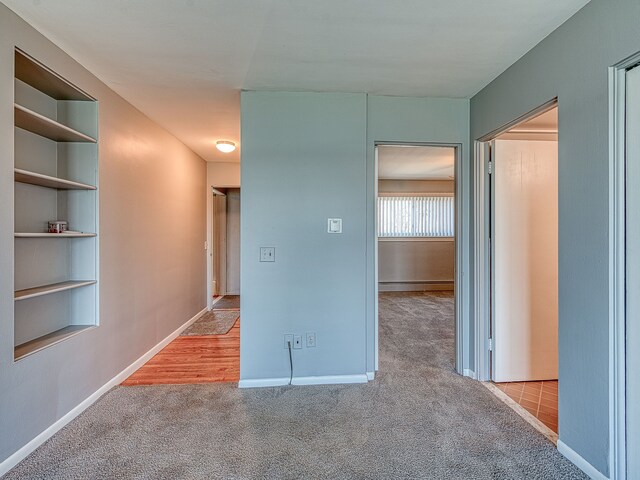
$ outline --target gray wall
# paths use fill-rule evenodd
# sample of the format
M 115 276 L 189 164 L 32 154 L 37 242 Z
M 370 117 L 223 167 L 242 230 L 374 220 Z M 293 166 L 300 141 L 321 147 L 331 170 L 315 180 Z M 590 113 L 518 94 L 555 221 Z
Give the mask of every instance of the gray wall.
M 295 377 L 305 376 L 365 374 L 365 264 L 364 245 L 366 229 L 365 207 L 366 193 L 366 94 L 334 94 L 243 92 L 241 98 L 242 137 L 241 272 L 241 300 L 242 318 L 241 341 L 241 380 L 289 377 L 289 357 L 283 346 L 283 335 L 287 333 L 303 334 L 308 331 L 317 332 L 317 348 L 294 350 Z M 327 234 L 328 217 L 343 218 L 343 234 Z M 275 263 L 259 263 L 260 246 L 275 247 Z
M 474 97 L 471 102 L 471 139 L 477 139 L 557 96 L 559 100 L 559 263 L 559 431 L 561 440 L 604 474 L 608 474 L 609 435 L 608 372 L 608 288 L 608 181 L 609 135 L 608 67 L 640 50 L 640 3 L 636 0 L 594 0 Z
M 378 241 L 378 278 L 380 291 L 419 291 L 428 289 L 453 288 L 455 259 L 455 245 L 452 239 L 403 239 L 385 238 Z M 454 193 L 454 181 L 422 180 L 397 180 L 383 179 L 378 181 L 378 193 Z
M 240 198 L 240 189 L 228 189 L 227 194 L 226 237 L 227 235 L 226 250 L 227 255 L 226 264 L 226 293 L 230 295 L 238 295 L 240 292 Z
M 16 44 L 99 100 L 100 292 L 100 327 L 83 333 L 17 362 L 13 363 L 14 263 L 14 242 L 12 228 L 4 228 L 0 233 L 0 433 L 0 461 L 4 460 L 71 410 L 205 306 L 205 187 L 206 163 L 172 136 L 126 102 L 4 6 L 0 7 L 0 146 L 0 224 L 14 226 L 13 101 L 14 97 L 13 58 Z M 173 227 L 169 230 L 159 228 L 168 224 Z

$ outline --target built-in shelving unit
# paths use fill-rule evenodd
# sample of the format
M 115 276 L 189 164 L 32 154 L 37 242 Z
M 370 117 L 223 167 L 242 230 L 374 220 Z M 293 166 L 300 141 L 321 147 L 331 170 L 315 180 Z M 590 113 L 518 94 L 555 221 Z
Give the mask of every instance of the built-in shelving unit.
M 95 326 L 91 325 L 70 325 L 22 344 L 15 347 L 14 352 L 14 359 L 18 360 L 67 339 Z
M 84 142 L 95 143 L 96 139 L 77 131 L 47 117 L 18 104 L 14 104 L 14 115 L 16 128 L 18 127 L 57 142 Z
M 14 297 L 16 301 L 24 300 L 35 297 L 57 293 L 64 291 L 96 284 L 96 281 L 66 281 L 53 284 L 40 286 L 16 291 Z
M 14 354 L 14 360 L 19 360 L 95 327 L 98 323 L 97 302 L 98 227 L 97 223 L 98 123 L 97 101 L 88 94 L 21 50 L 15 49 L 15 94 L 14 105 L 15 139 L 14 179 L 15 191 Z M 48 233 L 48 221 L 63 220 L 68 222 L 69 231 L 62 233 Z
M 63 190 L 96 190 L 96 187 L 91 185 L 50 176 L 16 168 L 14 169 L 16 182 L 24 183 L 38 186 Z
M 70 231 L 62 233 L 51 233 L 43 232 L 45 233 L 33 232 L 16 232 L 14 235 L 15 238 L 47 238 L 51 239 L 62 238 L 86 238 L 95 237 L 98 235 L 94 233 L 76 232 L 68 232 Z

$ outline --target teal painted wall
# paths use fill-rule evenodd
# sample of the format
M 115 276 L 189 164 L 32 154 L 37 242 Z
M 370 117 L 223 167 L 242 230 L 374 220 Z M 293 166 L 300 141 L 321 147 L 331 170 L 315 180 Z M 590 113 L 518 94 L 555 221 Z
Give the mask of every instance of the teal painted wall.
M 460 144 L 463 156 L 468 156 L 469 121 L 469 100 L 367 96 L 362 94 L 242 92 L 242 134 L 241 293 L 243 327 L 241 331 L 241 380 L 289 379 L 288 353 L 283 347 L 284 333 L 304 334 L 309 330 L 317 333 L 317 348 L 294 350 L 294 376 L 351 375 L 374 371 L 375 325 L 374 308 L 374 213 L 375 199 L 374 142 L 441 143 Z M 276 263 L 259 263 L 259 246 L 276 246 Z M 342 217 L 344 222 L 342 235 L 331 235 L 326 233 L 328 217 Z M 466 168 L 462 173 L 466 178 L 470 174 Z
M 375 259 L 375 147 L 375 143 L 439 143 L 460 145 L 463 167 L 459 175 L 459 186 L 466 185 L 470 177 L 469 159 L 469 99 L 425 98 L 378 96 L 370 95 L 368 99 L 367 154 L 367 245 L 367 303 L 366 307 L 367 329 L 367 369 L 372 372 L 374 368 L 375 304 L 375 277 L 374 273 Z M 463 310 L 462 315 L 467 340 L 465 358 L 473 354 L 473 341 L 468 328 L 472 325 L 469 310 Z M 471 198 L 467 194 L 459 199 L 463 204 L 463 223 L 470 225 L 468 215 Z M 468 246 L 466 245 L 464 258 L 457 267 L 469 272 Z M 463 297 L 467 297 L 469 290 L 468 279 L 465 285 L 458 285 Z M 463 195 L 462 189 L 459 189 L 458 195 Z M 466 369 L 470 367 L 467 359 Z
M 302 334 L 312 331 L 317 333 L 317 347 L 293 351 L 295 376 L 364 375 L 366 371 L 365 344 L 365 307 L 366 159 L 366 94 L 334 94 L 243 92 L 241 98 L 242 132 L 241 271 L 241 380 L 289 377 L 289 359 L 283 338 L 285 333 Z M 259 263 L 260 246 L 276 247 L 275 263 Z M 328 217 L 343 218 L 343 234 L 327 234 Z

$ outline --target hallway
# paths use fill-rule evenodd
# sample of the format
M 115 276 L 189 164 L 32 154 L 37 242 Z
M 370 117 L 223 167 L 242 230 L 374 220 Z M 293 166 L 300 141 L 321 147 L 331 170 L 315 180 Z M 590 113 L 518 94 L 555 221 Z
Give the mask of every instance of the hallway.
M 195 324 L 187 329 L 123 382 L 123 386 L 212 383 L 221 382 L 235 382 L 239 381 L 240 365 L 240 339 L 239 296 L 224 296 L 217 299 L 212 308 L 211 314 L 227 312 L 232 312 L 231 318 L 238 317 L 230 330 L 223 334 L 209 335 L 184 335 L 187 331 L 194 328 Z M 212 327 L 205 325 L 205 330 Z
M 230 384 L 170 385 L 130 388 L 116 387 L 18 466 L 5 478 L 118 478 L 124 475 L 139 478 L 468 478 L 480 479 L 505 478 L 587 478 L 556 451 L 555 447 L 478 382 L 458 376 L 453 369 L 454 350 L 453 298 L 450 293 L 387 293 L 380 295 L 380 370 L 375 380 L 367 384 L 249 389 L 241 390 Z

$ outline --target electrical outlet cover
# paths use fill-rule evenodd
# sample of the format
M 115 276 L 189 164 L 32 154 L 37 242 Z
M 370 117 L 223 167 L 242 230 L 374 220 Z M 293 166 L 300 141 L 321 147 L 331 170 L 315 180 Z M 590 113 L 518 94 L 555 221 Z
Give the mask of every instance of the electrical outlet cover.
M 293 348 L 296 349 L 301 349 L 302 347 L 302 336 L 300 335 L 294 335 Z
M 275 262 L 275 247 L 260 247 L 260 262 Z
M 312 348 L 316 347 L 316 333 L 314 332 L 307 332 L 306 335 L 306 347 L 308 348 Z

